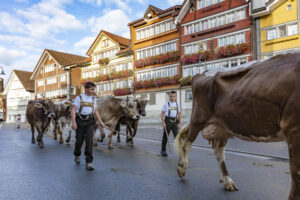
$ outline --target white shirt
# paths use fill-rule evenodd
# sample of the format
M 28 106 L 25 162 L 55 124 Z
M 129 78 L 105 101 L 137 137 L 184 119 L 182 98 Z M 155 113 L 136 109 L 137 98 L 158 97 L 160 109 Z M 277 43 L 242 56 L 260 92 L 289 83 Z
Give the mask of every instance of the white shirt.
M 81 114 L 84 115 L 88 115 L 93 114 L 93 109 L 90 107 L 88 107 L 84 106 L 83 108 L 82 106 Z M 87 102 L 92 102 L 93 98 L 93 96 L 88 96 L 84 94 L 82 94 L 81 93 L 82 101 Z M 73 105 L 77 106 L 76 113 L 78 113 L 80 108 L 80 98 L 81 97 L 77 96 L 74 101 Z M 94 111 L 96 110 L 97 106 L 96 102 L 96 98 L 94 96 Z
M 175 117 L 181 112 L 180 110 L 180 106 L 175 102 L 169 102 L 171 110 L 170 111 L 170 116 L 168 117 Z M 169 106 L 167 101 L 164 105 L 163 104 L 162 110 L 164 113 L 165 117 L 167 117 L 169 113 Z M 176 106 L 177 107 L 178 107 L 178 114 L 177 112 Z

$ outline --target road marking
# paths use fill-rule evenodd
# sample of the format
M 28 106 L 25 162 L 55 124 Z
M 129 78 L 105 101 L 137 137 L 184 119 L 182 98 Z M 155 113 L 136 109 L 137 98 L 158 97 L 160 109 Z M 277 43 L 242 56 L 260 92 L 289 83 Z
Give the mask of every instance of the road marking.
M 238 155 L 246 157 L 256 158 L 264 160 L 269 160 L 276 159 L 284 161 L 289 161 L 289 158 L 281 156 L 271 155 L 262 154 L 250 152 L 234 150 L 230 149 L 226 149 L 225 152 L 235 155 Z M 192 147 L 198 149 L 209 151 L 212 151 L 213 153 L 213 149 L 209 146 L 207 146 L 201 145 L 193 144 Z M 135 138 L 139 140 L 152 142 L 161 143 L 161 140 L 145 138 L 143 138 L 135 136 Z M 169 142 L 172 144 L 173 144 L 173 142 Z

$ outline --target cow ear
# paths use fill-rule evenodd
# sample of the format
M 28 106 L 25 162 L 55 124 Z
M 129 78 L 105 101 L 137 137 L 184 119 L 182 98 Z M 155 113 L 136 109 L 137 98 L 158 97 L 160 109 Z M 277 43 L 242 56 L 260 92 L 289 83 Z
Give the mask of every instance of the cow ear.
M 149 100 L 145 100 L 145 103 L 148 104 L 149 102 Z
M 120 105 L 121 107 L 125 107 L 126 106 L 126 102 L 125 101 L 121 101 Z
M 40 103 L 36 103 L 35 105 L 34 103 L 34 107 L 38 108 L 42 108 L 44 106 Z

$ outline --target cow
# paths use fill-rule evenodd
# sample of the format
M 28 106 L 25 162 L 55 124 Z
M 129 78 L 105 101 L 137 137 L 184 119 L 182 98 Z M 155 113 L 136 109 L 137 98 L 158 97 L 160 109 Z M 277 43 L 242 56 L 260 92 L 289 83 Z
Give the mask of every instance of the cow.
M 135 137 L 137 130 L 139 119 L 133 120 L 135 119 L 125 117 L 121 117 L 116 127 L 117 135 L 117 142 L 121 142 L 120 137 L 120 132 L 119 134 L 120 128 L 121 124 L 122 125 L 126 126 L 126 135 L 127 133 L 126 143 L 128 143 L 128 146 L 133 147 L 133 138 Z M 140 116 L 146 116 L 146 113 L 145 109 L 148 102 L 149 101 L 144 98 L 138 98 L 136 99 L 137 105 L 137 110 Z M 127 136 L 129 135 L 130 137 Z M 101 142 L 101 139 L 100 140 Z M 103 142 L 103 139 L 102 140 Z
M 48 129 L 51 119 L 56 117 L 56 115 L 54 111 L 55 109 L 55 104 L 50 100 L 30 100 L 28 103 L 26 111 L 26 117 L 31 127 L 32 135 L 32 143 L 35 143 L 34 130 L 35 127 L 38 133 L 37 139 L 36 139 L 40 148 L 44 147 L 43 139 L 43 135 Z
M 227 171 L 225 163 L 224 150 L 228 139 L 234 137 L 249 141 L 264 142 L 287 141 L 290 161 L 291 180 L 292 178 L 289 200 L 300 200 L 300 93 L 300 52 L 296 52 L 287 54 L 275 56 L 268 60 L 261 62 L 257 62 L 246 68 L 227 72 L 219 72 L 213 76 L 207 76 L 204 74 L 195 75 L 192 79 L 192 85 L 193 103 L 191 116 L 189 124 L 182 129 L 176 138 L 174 144 L 175 150 L 179 154 L 180 158 L 177 168 L 177 172 L 180 178 L 184 178 L 188 163 L 188 154 L 195 139 L 200 131 L 203 137 L 211 143 L 222 174 L 221 179 L 226 190 L 235 191 L 237 187 Z
M 55 141 L 57 138 L 57 134 L 61 135 L 60 136 L 60 140 L 59 143 L 63 144 L 63 131 L 67 124 L 68 126 L 68 136 L 66 140 L 66 143 L 69 143 L 71 138 L 71 116 L 72 102 L 66 100 L 56 104 L 56 110 L 55 108 L 56 117 L 52 120 L 54 129 L 53 130 L 54 137 Z
M 112 96 L 108 96 L 106 97 L 97 99 L 97 108 L 99 112 L 101 115 L 101 119 L 105 126 L 111 130 L 115 130 L 118 122 L 119 121 L 121 117 L 127 117 L 136 120 L 140 118 L 140 116 L 136 108 L 136 102 L 131 97 L 127 97 L 123 99 L 120 99 Z M 111 131 L 109 135 L 108 148 L 109 149 L 113 149 L 113 147 L 111 142 L 112 136 L 114 133 L 114 131 Z M 95 123 L 94 130 L 94 146 L 97 142 L 95 138 L 95 133 L 99 125 Z M 100 129 L 101 135 L 105 135 L 103 129 Z

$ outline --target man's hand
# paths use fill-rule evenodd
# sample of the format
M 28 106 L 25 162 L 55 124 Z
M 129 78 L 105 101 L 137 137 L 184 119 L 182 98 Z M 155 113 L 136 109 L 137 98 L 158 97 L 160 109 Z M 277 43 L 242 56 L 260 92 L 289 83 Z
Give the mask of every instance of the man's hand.
M 103 122 L 101 120 L 100 125 L 103 129 L 105 126 Z
M 76 122 L 73 122 L 72 125 L 72 129 L 75 130 L 77 129 L 77 125 Z
M 180 130 L 182 126 L 180 122 L 179 127 Z
M 166 124 L 167 123 L 163 122 L 163 128 L 166 128 Z

